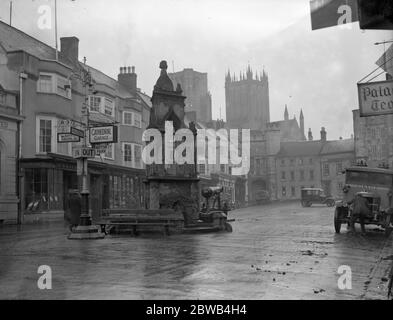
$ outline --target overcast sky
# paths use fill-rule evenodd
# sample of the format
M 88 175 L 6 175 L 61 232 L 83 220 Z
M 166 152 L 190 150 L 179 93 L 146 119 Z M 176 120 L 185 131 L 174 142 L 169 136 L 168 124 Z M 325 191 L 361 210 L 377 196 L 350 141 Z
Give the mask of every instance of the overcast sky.
M 85 0 L 58 0 L 58 36 L 77 36 L 80 40 L 80 60 L 86 55 L 88 63 L 116 79 L 120 66 L 135 66 L 138 77 L 138 86 L 150 96 L 159 72 L 158 65 L 161 60 L 167 60 L 171 72 L 173 60 L 175 72 L 187 67 L 207 74 L 213 101 L 213 118 L 219 117 L 221 108 L 223 118 L 225 114 L 224 76 L 228 68 L 239 76 L 239 71 L 244 71 L 249 63 L 253 70 L 261 71 L 264 67 L 269 76 L 270 90 L 270 109 L 272 121 L 282 119 L 285 104 L 288 104 L 290 116 L 299 118 L 299 109 L 303 108 L 306 130 L 311 127 L 315 138 L 319 137 L 320 128 L 324 126 L 328 133 L 328 139 L 336 139 L 340 136 L 349 137 L 353 131 L 352 110 L 357 108 L 357 82 L 376 67 L 375 62 L 383 54 L 383 46 L 375 46 L 374 42 L 393 39 L 392 31 L 360 31 L 357 23 L 352 24 L 352 29 L 336 27 L 311 32 L 309 0 Z M 54 0 L 13 0 L 13 26 L 49 44 L 54 46 L 54 28 L 42 30 L 38 27 L 39 7 L 43 5 L 53 5 Z M 0 20 L 9 22 L 9 0 L 0 0 Z

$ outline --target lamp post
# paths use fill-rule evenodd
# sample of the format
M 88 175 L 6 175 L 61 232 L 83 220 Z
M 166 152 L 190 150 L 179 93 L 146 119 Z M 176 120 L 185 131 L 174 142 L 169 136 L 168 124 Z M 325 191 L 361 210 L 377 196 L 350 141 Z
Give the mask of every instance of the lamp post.
M 89 200 L 88 171 L 88 158 L 83 156 L 83 157 L 77 159 L 77 164 L 82 166 L 82 187 L 80 192 L 81 196 L 81 209 L 79 225 L 71 230 L 72 231 L 68 238 L 71 239 L 100 239 L 106 235 L 102 234 L 97 226 L 92 225 L 92 220 L 89 211 Z M 85 132 L 83 140 L 83 148 L 88 149 L 87 140 L 90 125 L 89 123 L 88 94 L 93 87 L 91 74 L 86 65 L 86 59 L 84 56 L 84 68 L 80 69 L 79 72 L 73 72 L 68 79 L 75 78 L 80 80 L 84 89 L 84 100 L 82 110 L 85 116 L 85 120 L 83 124 L 85 128 Z

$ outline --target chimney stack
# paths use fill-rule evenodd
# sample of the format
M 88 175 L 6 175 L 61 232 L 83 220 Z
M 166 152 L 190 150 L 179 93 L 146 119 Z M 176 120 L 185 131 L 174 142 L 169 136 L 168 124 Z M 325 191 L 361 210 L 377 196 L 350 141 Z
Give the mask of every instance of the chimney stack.
M 328 141 L 327 140 L 327 133 L 324 127 L 322 127 L 320 133 L 321 137 L 321 141 L 324 142 Z
M 118 82 L 133 93 L 134 94 L 136 94 L 137 90 L 137 75 L 135 72 L 135 68 L 133 65 L 132 67 L 128 66 L 129 67 L 120 67 L 120 72 L 118 75 Z
M 72 62 L 78 62 L 79 48 L 79 39 L 76 37 L 64 37 L 60 38 L 60 51 L 63 56 L 68 59 Z

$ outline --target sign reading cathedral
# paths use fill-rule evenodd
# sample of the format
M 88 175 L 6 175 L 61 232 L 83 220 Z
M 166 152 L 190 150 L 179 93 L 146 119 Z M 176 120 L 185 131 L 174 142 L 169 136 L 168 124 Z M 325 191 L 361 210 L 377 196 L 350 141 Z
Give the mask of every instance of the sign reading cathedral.
M 393 113 L 393 81 L 391 80 L 389 81 L 383 81 L 367 83 L 358 83 L 359 108 L 361 117 L 391 114 Z

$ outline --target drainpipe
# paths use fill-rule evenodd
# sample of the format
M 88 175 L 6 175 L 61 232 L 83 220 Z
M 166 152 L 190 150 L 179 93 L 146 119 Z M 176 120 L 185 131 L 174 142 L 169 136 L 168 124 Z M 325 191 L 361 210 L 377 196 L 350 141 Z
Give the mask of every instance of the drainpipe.
M 17 224 L 23 224 L 23 205 L 24 199 L 23 195 L 24 177 L 21 166 L 22 150 L 22 143 L 23 123 L 23 119 L 18 122 L 19 131 L 18 138 L 19 138 L 18 145 L 18 166 L 17 170 L 18 174 L 18 196 L 19 200 L 18 205 L 18 209 Z M 22 71 L 19 75 L 19 116 L 23 116 L 23 102 L 24 104 L 23 95 L 23 80 L 27 79 L 28 75 Z

